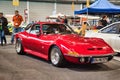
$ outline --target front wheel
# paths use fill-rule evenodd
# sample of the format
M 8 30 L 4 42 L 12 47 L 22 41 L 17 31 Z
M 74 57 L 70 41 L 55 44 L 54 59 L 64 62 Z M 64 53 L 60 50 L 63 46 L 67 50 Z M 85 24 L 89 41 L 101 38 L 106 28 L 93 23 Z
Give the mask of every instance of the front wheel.
M 20 39 L 17 39 L 15 46 L 15 47 L 17 54 L 24 55 L 25 53 L 23 48 L 22 43 Z
M 52 65 L 59 67 L 63 66 L 65 62 L 65 60 L 60 50 L 57 46 L 54 46 L 51 51 L 50 54 L 50 58 Z

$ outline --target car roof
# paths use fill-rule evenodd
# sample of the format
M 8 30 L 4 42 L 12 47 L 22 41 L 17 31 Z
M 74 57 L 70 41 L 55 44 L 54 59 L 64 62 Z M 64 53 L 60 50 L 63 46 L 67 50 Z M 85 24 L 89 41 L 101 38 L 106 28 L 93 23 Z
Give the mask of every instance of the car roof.
M 64 24 L 60 22 L 37 22 L 34 24 L 41 24 L 39 25 L 46 24 Z
M 120 21 L 116 22 L 115 22 L 108 25 L 104 27 L 99 30 L 98 31 L 98 32 L 114 24 L 120 23 Z

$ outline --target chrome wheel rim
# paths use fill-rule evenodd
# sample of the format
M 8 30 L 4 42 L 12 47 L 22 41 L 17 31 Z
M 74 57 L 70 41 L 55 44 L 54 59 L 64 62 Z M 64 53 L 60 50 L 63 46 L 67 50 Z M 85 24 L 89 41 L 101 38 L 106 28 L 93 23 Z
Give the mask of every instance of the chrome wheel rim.
M 59 53 L 57 49 L 53 49 L 51 52 L 51 62 L 55 65 L 59 63 L 60 58 Z
M 21 44 L 22 43 L 18 42 L 16 44 L 16 51 L 19 53 L 21 50 Z

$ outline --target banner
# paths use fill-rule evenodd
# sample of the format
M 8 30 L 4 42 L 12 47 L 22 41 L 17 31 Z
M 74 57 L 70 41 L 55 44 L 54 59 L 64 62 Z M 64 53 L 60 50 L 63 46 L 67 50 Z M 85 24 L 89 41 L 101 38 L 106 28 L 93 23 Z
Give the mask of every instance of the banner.
M 73 12 L 75 8 L 74 1 L 72 3 L 71 9 L 72 7 L 72 10 Z
M 90 5 L 90 0 L 86 0 L 86 7 L 89 7 Z
M 24 13 L 25 23 L 27 23 L 28 19 L 28 10 L 26 9 L 25 8 Z
M 19 6 L 19 0 L 13 0 L 13 6 Z

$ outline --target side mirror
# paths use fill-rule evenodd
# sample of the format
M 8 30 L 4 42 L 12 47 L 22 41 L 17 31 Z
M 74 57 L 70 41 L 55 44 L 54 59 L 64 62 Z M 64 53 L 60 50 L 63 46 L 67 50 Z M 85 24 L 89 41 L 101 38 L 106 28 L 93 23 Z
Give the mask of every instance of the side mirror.
M 101 31 L 98 31 L 98 33 L 101 33 Z
M 42 35 L 41 34 L 40 30 L 36 30 L 36 35 L 38 36 Z

